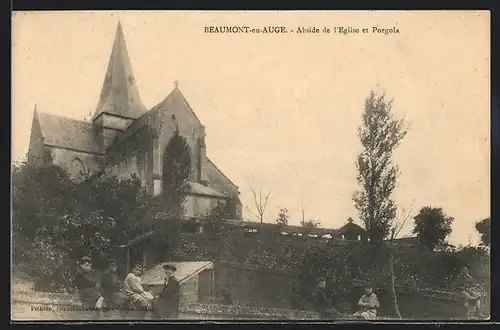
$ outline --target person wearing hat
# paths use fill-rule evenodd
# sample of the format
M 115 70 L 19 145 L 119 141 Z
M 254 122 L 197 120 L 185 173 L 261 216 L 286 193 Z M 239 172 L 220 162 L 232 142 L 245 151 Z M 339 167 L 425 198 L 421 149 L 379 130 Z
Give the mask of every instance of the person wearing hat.
M 78 264 L 78 270 L 76 274 L 74 283 L 78 290 L 78 292 L 82 305 L 82 307 L 86 309 L 95 308 L 99 301 L 101 297 L 100 286 L 100 280 L 99 275 L 96 271 L 92 269 L 92 261 L 90 257 L 86 256 L 81 258 Z
M 358 303 L 360 310 L 353 315 L 362 318 L 366 320 L 372 320 L 376 319 L 378 309 L 380 306 L 377 295 L 373 291 L 373 286 L 369 282 L 365 287 L 365 293 L 360 299 Z
M 165 264 L 163 266 L 165 273 L 164 286 L 162 291 L 156 298 L 154 302 L 154 309 L 158 317 L 164 319 L 173 318 L 177 318 L 179 313 L 180 297 L 180 285 L 177 279 L 174 274 L 178 269 L 172 264 Z
M 116 273 L 118 267 L 118 263 L 114 258 L 108 261 L 108 266 L 103 274 L 102 281 L 102 293 L 106 306 L 111 309 L 118 308 L 124 304 L 127 298 L 121 291 L 121 287 L 118 282 Z
M 142 285 L 141 277 L 143 270 L 143 264 L 137 263 L 132 270 L 127 276 L 124 281 L 123 286 L 123 291 L 130 301 L 133 306 L 138 308 L 142 310 L 148 310 L 152 307 L 148 298 L 149 294 L 144 289 Z

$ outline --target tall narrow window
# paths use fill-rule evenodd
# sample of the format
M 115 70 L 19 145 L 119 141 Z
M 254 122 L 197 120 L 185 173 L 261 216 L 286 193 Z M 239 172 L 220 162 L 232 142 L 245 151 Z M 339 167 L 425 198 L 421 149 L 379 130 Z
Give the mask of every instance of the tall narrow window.
M 86 176 L 86 170 L 85 166 L 82 161 L 78 158 L 74 158 L 71 164 L 70 176 L 71 174 L 75 180 L 79 181 L 83 180 Z
M 159 174 L 160 170 L 160 162 L 161 156 L 160 158 L 159 141 L 157 137 L 153 138 L 153 172 L 157 174 Z
M 157 196 L 161 194 L 161 181 L 158 179 L 154 179 L 153 184 L 153 192 L 154 196 Z

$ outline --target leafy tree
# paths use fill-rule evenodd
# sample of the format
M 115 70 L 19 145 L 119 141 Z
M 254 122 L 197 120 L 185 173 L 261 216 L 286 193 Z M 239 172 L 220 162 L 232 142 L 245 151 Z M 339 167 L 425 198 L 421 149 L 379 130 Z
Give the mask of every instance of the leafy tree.
M 51 226 L 56 222 L 62 212 L 63 214 L 70 209 L 71 204 L 66 202 L 74 195 L 74 183 L 63 169 L 54 165 L 46 165 L 36 166 L 31 163 L 24 162 L 19 164 L 15 164 L 12 170 L 12 204 L 13 230 L 16 232 L 22 232 L 26 237 L 33 238 L 36 234 L 37 230 L 42 226 Z
M 225 221 L 230 218 L 231 212 L 229 205 L 227 202 L 218 201 L 216 205 L 209 214 L 204 224 L 205 254 L 216 260 L 219 260 L 228 244 L 227 239 L 227 235 L 230 233 Z
M 66 250 L 59 249 L 52 245 L 52 239 L 48 233 L 63 215 L 70 210 L 71 206 L 66 200 L 73 200 L 74 192 L 74 185 L 72 181 L 62 168 L 54 165 L 41 162 L 39 167 L 35 163 L 21 162 L 12 165 L 12 233 L 13 265 L 25 266 L 27 274 L 36 277 L 35 284 L 38 288 L 41 280 L 47 285 L 52 285 L 54 281 L 54 274 L 59 273 L 59 281 L 69 277 L 70 270 L 69 265 L 71 264 Z
M 300 225 L 305 228 L 311 229 L 318 228 L 321 226 L 321 223 L 318 218 L 317 220 L 301 220 Z
M 414 218 L 415 225 L 413 231 L 417 236 L 423 245 L 432 251 L 436 248 L 445 246 L 445 239 L 451 232 L 451 225 L 455 218 L 446 215 L 441 208 L 427 207 L 423 207 L 420 211 Z
M 186 187 L 185 185 L 190 176 L 191 158 L 188 145 L 185 137 L 181 136 L 177 127 L 165 150 L 163 158 L 163 190 L 162 194 L 163 200 L 161 204 L 166 212 L 170 214 L 174 217 L 178 217 L 182 215 L 184 211 L 185 196 L 184 191 Z
M 161 233 L 155 236 L 154 245 L 157 251 L 161 251 L 165 255 L 160 256 L 161 260 L 182 257 L 186 251 L 183 247 L 188 243 L 181 238 L 181 219 L 184 214 L 185 208 L 187 183 L 190 177 L 191 165 L 191 157 L 188 144 L 186 138 L 181 135 L 177 126 L 172 136 L 164 151 L 163 158 L 163 170 L 162 177 L 163 181 L 162 194 L 154 199 L 150 207 L 152 218 L 152 226 Z
M 476 222 L 475 228 L 481 236 L 481 244 L 484 246 L 490 246 L 491 238 L 491 218 L 487 218 L 480 221 Z
M 23 163 L 14 165 L 12 187 L 13 193 L 12 210 L 14 264 L 28 264 L 31 273 L 42 286 L 50 286 L 66 284 L 70 277 L 72 262 L 83 255 L 92 255 L 98 268 L 101 261 L 109 256 L 123 232 L 140 220 L 142 215 L 147 208 L 148 201 L 139 183 L 134 179 L 118 181 L 114 178 L 102 177 L 96 180 L 78 184 L 73 181 L 62 168 L 52 164 L 41 164 Z
M 369 97 L 365 101 L 365 106 L 363 116 L 363 123 L 358 132 L 363 150 L 358 156 L 356 163 L 358 172 L 357 180 L 362 189 L 354 193 L 353 200 L 359 214 L 360 219 L 364 222 L 370 242 L 379 245 L 389 233 L 392 222 L 396 215 L 396 206 L 391 196 L 395 187 L 398 171 L 398 167 L 392 163 L 393 153 L 407 132 L 403 125 L 403 120 L 397 120 L 393 118 L 392 109 L 392 101 L 385 100 L 385 94 L 379 95 L 371 92 Z
M 276 221 L 277 224 L 280 225 L 284 226 L 288 225 L 289 217 L 288 213 L 288 209 L 284 208 L 282 209 L 281 209 L 278 215 L 278 217 Z
M 356 260 L 350 250 L 332 249 L 326 246 L 318 245 L 320 246 L 309 246 L 300 259 L 297 282 L 293 289 L 292 294 L 297 300 L 311 303 L 314 298 L 313 293 L 320 278 L 326 279 L 326 295 L 330 297 L 332 306 L 323 306 L 326 307 L 336 307 L 345 311 L 347 306 L 343 306 L 349 301 L 348 297 L 353 288 L 353 278 L 357 277 L 359 272 Z M 307 306 L 296 306 L 302 308 Z

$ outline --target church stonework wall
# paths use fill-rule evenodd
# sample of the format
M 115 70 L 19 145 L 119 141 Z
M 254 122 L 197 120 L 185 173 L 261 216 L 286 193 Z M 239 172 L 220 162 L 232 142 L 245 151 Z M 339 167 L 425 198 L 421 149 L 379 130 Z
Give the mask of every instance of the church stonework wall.
M 186 196 L 186 201 L 184 206 L 185 210 L 185 216 L 207 216 L 216 206 L 218 201 L 223 201 L 224 199 L 207 196 L 193 195 Z
M 127 129 L 127 128 L 133 121 L 132 119 L 124 118 L 110 115 L 104 113 L 94 120 L 94 125 L 97 136 L 97 140 L 99 141 L 102 150 L 106 150 L 114 141 L 117 136 Z
M 179 130 L 179 134 L 185 138 L 190 150 L 191 158 L 190 181 L 196 181 L 199 176 L 199 149 L 198 140 L 204 132 L 203 127 L 187 107 L 187 106 L 175 98 L 171 97 L 166 99 L 160 106 L 153 119 L 154 127 L 158 133 L 158 151 L 162 160 L 164 152 L 177 126 Z M 162 173 L 162 166 L 160 166 L 158 173 L 161 179 Z
M 113 143 L 117 136 L 121 134 L 121 132 L 116 130 L 104 127 L 101 129 L 102 141 L 102 150 L 107 150 L 109 146 Z
M 102 159 L 102 156 L 81 152 L 70 150 L 55 148 L 49 148 L 51 155 L 52 160 L 54 164 L 59 166 L 65 169 L 70 175 L 74 179 L 79 181 L 87 178 L 91 175 L 97 173 L 99 170 L 99 165 Z M 78 175 L 73 167 L 76 164 L 73 160 L 78 159 L 83 163 L 85 171 L 85 175 L 83 176 Z
M 106 161 L 106 174 L 112 176 L 118 177 L 120 179 L 130 179 L 133 175 L 137 176 L 146 190 L 151 191 L 150 180 L 149 160 L 148 158 L 151 154 L 151 146 L 145 129 L 141 129 L 134 134 L 123 141 L 121 145 L 114 149 L 109 151 Z
M 104 114 L 104 115 L 99 116 L 101 117 L 95 122 L 99 125 L 110 128 L 113 128 L 117 130 L 125 131 L 126 129 L 133 121 L 134 120 L 130 119 L 114 116 Z

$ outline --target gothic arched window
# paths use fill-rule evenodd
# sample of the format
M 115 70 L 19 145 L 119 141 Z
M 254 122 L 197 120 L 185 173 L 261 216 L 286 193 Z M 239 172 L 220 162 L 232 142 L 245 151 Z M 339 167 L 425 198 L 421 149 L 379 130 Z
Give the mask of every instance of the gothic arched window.
M 71 164 L 70 173 L 76 180 L 83 180 L 86 176 L 86 169 L 84 163 L 77 157 L 72 160 Z
M 173 198 L 177 195 L 175 192 L 179 192 L 183 187 L 186 182 L 191 178 L 191 153 L 185 137 L 180 135 L 177 128 L 164 151 L 163 158 L 163 171 L 162 175 L 163 187 L 162 191 L 164 195 Z

